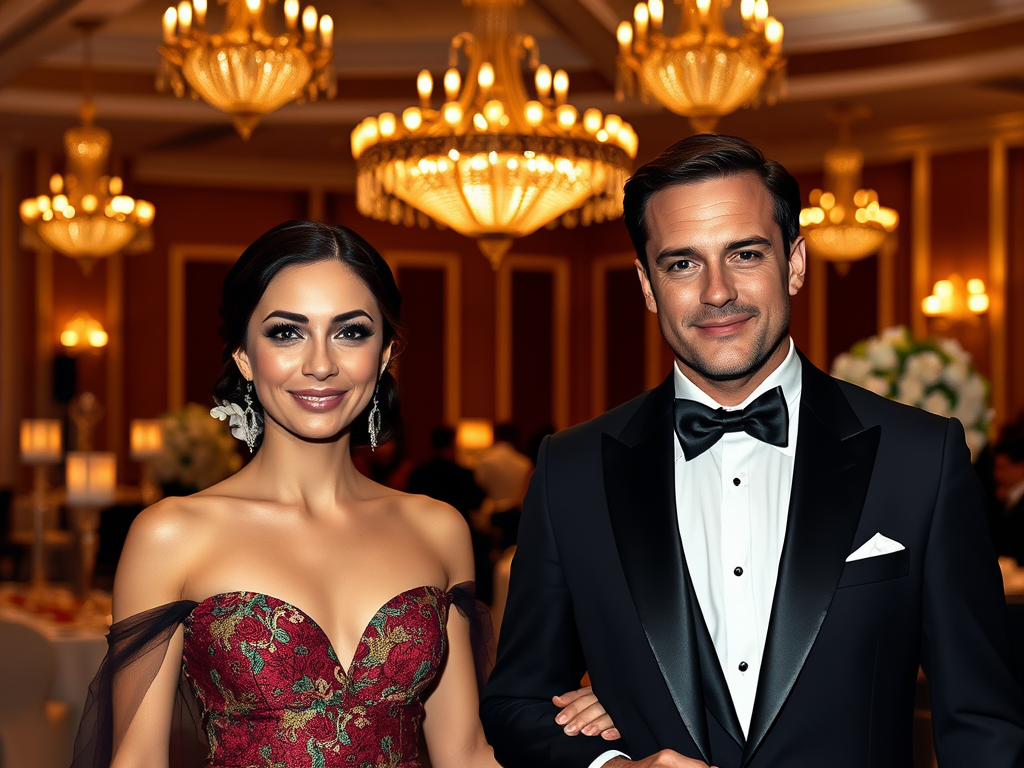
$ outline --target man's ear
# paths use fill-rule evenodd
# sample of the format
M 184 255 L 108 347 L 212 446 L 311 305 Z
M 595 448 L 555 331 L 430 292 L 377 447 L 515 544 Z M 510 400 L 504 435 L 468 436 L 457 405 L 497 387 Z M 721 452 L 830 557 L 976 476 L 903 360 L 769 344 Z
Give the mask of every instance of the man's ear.
M 658 310 L 656 301 L 654 296 L 649 277 L 644 266 L 638 258 L 634 261 L 638 274 L 642 291 L 647 309 L 651 312 L 657 314 Z
M 232 357 L 243 377 L 250 382 L 253 378 L 251 365 L 247 354 L 244 349 L 240 347 L 232 353 Z
M 804 285 L 807 265 L 806 243 L 803 237 L 798 237 L 792 245 L 789 260 L 788 289 L 790 296 L 795 296 Z

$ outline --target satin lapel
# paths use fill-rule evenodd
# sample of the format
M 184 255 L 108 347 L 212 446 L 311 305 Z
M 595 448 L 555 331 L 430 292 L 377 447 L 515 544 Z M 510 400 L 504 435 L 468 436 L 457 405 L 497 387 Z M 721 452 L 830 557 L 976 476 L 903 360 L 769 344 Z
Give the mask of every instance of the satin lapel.
M 679 714 L 704 760 L 710 763 L 710 751 L 693 612 L 675 511 L 674 496 L 673 437 L 671 418 L 672 387 L 670 380 L 653 391 L 619 437 L 603 434 L 603 461 L 604 481 L 610 518 L 620 559 L 636 610 Z
M 788 697 L 812 647 L 829 608 L 856 531 L 872 473 L 881 427 L 864 430 L 835 381 L 803 359 L 803 387 L 789 516 L 755 702 L 742 765 L 747 765 L 761 744 Z

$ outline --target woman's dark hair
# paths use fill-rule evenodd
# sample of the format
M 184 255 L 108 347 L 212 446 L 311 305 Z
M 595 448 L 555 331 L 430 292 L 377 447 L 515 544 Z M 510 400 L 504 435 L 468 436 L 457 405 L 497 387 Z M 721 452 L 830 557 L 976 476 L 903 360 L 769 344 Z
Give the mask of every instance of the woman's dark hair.
M 623 205 L 625 222 L 639 261 L 650 274 L 650 266 L 647 261 L 646 248 L 649 232 L 646 216 L 649 200 L 653 194 L 667 187 L 691 184 L 743 173 L 751 173 L 758 177 L 773 198 L 773 216 L 781 231 L 784 252 L 788 258 L 791 245 L 799 235 L 800 192 L 798 183 L 781 164 L 765 158 L 759 149 L 742 138 L 716 134 L 697 134 L 677 142 L 634 173 L 625 184 Z
M 213 396 L 219 402 L 229 401 L 244 408 L 248 386 L 233 358 L 233 353 L 246 345 L 249 319 L 271 281 L 285 268 L 328 260 L 339 261 L 350 269 L 367 287 L 379 306 L 383 320 L 382 351 L 392 342 L 392 360 L 399 349 L 401 340 L 400 314 L 401 296 L 389 266 L 371 245 L 349 228 L 310 221 L 289 221 L 273 228 L 261 236 L 247 248 L 235 263 L 224 280 L 220 310 L 221 321 L 220 334 L 225 345 L 222 355 L 222 371 L 213 388 Z M 378 398 L 381 415 L 381 428 L 377 440 L 382 443 L 392 439 L 402 427 L 396 380 L 387 369 L 379 378 Z M 368 423 L 371 404 L 349 426 L 352 447 L 370 444 Z M 262 420 L 263 411 L 254 389 L 250 395 L 253 405 Z

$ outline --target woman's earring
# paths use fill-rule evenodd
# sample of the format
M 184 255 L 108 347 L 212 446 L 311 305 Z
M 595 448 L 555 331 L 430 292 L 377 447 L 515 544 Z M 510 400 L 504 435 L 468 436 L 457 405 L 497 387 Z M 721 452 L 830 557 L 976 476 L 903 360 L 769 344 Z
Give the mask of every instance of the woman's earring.
M 372 409 L 369 414 L 369 422 L 368 427 L 371 449 L 374 452 L 378 444 L 378 436 L 381 429 L 381 412 L 379 408 L 377 393 L 377 387 L 375 386 Z
M 256 441 L 262 431 L 258 416 L 252 406 L 252 400 L 251 396 L 252 388 L 252 382 L 247 380 L 247 389 L 244 399 L 245 405 L 243 429 L 244 433 L 244 439 L 251 453 L 254 453 Z

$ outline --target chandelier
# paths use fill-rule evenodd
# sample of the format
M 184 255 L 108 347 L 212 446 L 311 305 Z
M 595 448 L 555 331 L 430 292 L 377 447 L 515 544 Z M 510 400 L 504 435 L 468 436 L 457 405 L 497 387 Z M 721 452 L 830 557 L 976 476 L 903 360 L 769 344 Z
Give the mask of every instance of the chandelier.
M 728 35 L 721 13 L 731 0 L 676 0 L 683 10 L 679 30 L 675 37 L 667 37 L 662 31 L 665 10 L 663 0 L 649 0 L 635 5 L 633 23 L 624 20 L 618 27 L 619 57 L 618 98 L 638 92 L 643 101 L 655 100 L 671 111 L 688 118 L 694 130 L 705 133 L 713 130 L 719 118 L 748 105 L 757 106 L 762 99 L 770 104 L 774 103 L 784 83 L 785 61 L 781 53 L 783 25 L 768 14 L 767 0 L 741 0 L 740 9 L 743 31 L 740 37 Z
M 475 34 L 461 33 L 452 40 L 449 65 L 443 79 L 444 101 L 439 108 L 432 108 L 433 77 L 424 69 L 416 81 L 421 105 L 405 109 L 400 118 L 390 112 L 364 119 L 351 133 L 352 152 L 357 162 L 357 207 L 362 214 L 384 222 L 427 225 L 431 221 L 475 239 L 496 270 L 514 238 L 523 237 L 546 225 L 571 227 L 614 218 L 622 214 L 622 188 L 637 150 L 637 134 L 621 117 L 589 108 L 581 115 L 567 100 L 568 75 L 539 64 L 539 51 L 533 37 L 515 33 L 515 12 L 524 0 L 464 0 L 474 6 Z M 521 71 L 523 57 L 534 74 L 535 98 L 529 98 Z M 460 50 L 468 62 L 465 80 L 457 68 Z
M 895 210 L 880 205 L 876 190 L 860 188 L 864 156 L 862 151 L 850 145 L 849 123 L 856 116 L 851 110 L 837 110 L 830 115 L 840 123 L 840 144 L 827 151 L 824 160 L 824 185 L 827 190 L 813 189 L 809 197 L 810 207 L 802 209 L 800 213 L 801 230 L 811 255 L 835 263 L 840 274 L 845 274 L 851 262 L 865 258 L 878 252 L 898 226 L 899 218 Z
M 262 116 L 294 101 L 315 100 L 322 93 L 332 98 L 335 90 L 335 77 L 330 65 L 333 55 L 333 21 L 329 15 L 318 16 L 313 5 L 302 10 L 300 31 L 299 0 L 283 0 L 286 31 L 278 36 L 268 33 L 263 20 L 264 0 L 219 0 L 226 5 L 226 24 L 222 33 L 210 34 L 206 28 L 207 0 L 183 0 L 166 10 L 163 19 L 163 44 L 159 49 L 163 59 L 157 82 L 159 90 L 171 89 L 176 96 L 198 96 L 216 108 L 231 114 L 235 127 L 243 139 L 248 139 Z
M 50 180 L 50 194 L 24 199 L 20 207 L 21 220 L 47 245 L 67 256 L 77 259 L 87 275 L 95 258 L 106 257 L 123 250 L 136 251 L 149 249 L 149 240 L 139 236 L 152 224 L 156 208 L 148 201 L 135 199 L 123 193 L 123 180 L 106 174 L 111 142 L 111 133 L 94 125 L 96 110 L 91 98 L 89 34 L 85 35 L 85 99 L 80 111 L 81 125 L 68 129 L 64 135 L 66 175 L 54 174 Z M 95 28 L 95 24 L 85 22 L 79 25 L 88 32 Z

